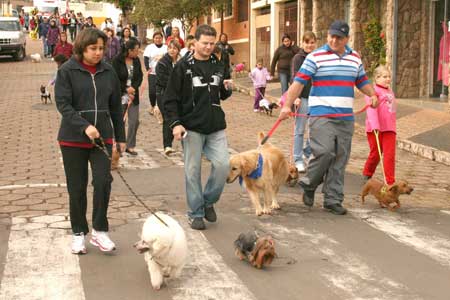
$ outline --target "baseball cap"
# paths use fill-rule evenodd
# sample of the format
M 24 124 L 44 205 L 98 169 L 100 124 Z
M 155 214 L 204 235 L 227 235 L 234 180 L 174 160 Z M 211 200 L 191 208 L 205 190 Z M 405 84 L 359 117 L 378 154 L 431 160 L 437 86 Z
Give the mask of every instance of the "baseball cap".
M 330 25 L 329 30 L 329 34 L 332 35 L 336 35 L 342 37 L 348 37 L 349 35 L 349 25 L 345 22 L 340 20 L 336 20 Z

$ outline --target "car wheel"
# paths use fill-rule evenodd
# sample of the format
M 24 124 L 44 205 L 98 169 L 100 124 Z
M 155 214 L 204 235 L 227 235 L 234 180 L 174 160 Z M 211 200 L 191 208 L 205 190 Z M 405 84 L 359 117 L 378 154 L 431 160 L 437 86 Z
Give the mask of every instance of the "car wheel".
M 26 56 L 25 51 L 25 50 L 22 46 L 19 51 L 14 54 L 14 56 L 13 56 L 16 61 L 20 61 L 24 60 L 25 56 Z

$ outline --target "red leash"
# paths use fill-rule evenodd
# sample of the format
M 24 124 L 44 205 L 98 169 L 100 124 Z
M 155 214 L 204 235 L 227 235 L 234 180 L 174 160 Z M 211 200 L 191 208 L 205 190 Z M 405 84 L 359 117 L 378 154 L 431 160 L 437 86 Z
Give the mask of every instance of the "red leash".
M 363 112 L 367 110 L 370 106 L 370 104 L 368 104 L 365 106 L 360 110 L 354 113 L 346 113 L 328 114 L 313 116 L 309 116 L 305 114 L 291 113 L 290 112 L 290 116 L 312 117 L 321 117 L 326 118 L 324 117 L 331 118 L 342 117 L 351 116 L 362 113 Z M 267 142 L 267 141 L 278 127 L 280 124 L 282 120 L 281 119 L 277 119 L 277 120 L 266 136 L 265 136 L 261 142 L 261 146 L 262 145 Z
M 267 142 L 267 141 L 272 135 L 277 128 L 280 124 L 282 120 L 281 119 L 277 119 L 277 120 L 266 136 L 265 136 L 261 142 L 261 146 L 262 145 Z

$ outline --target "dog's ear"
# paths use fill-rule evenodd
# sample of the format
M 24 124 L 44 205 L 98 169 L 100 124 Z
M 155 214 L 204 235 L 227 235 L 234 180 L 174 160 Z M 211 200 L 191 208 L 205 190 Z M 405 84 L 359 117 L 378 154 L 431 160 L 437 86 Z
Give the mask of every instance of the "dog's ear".
M 255 170 L 257 166 L 258 154 L 259 153 L 249 153 L 241 155 L 241 162 L 242 176 L 246 176 L 250 174 L 253 170 Z
M 144 242 L 146 241 L 141 240 L 137 242 L 134 245 L 134 246 L 140 254 L 141 254 L 150 250 L 149 246 Z
M 391 185 L 393 186 L 388 187 L 388 191 L 395 193 L 397 193 L 399 189 L 398 185 L 396 184 Z

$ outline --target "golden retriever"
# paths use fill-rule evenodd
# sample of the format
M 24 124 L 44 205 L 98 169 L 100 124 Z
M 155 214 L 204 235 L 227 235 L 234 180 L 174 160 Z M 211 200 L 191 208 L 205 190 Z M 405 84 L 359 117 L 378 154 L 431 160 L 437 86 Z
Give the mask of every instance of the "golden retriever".
M 257 149 L 244 152 L 230 156 L 230 170 L 227 179 L 227 183 L 232 183 L 239 177 L 241 177 L 248 191 L 251 200 L 254 206 L 256 215 L 259 216 L 263 214 L 271 214 L 273 209 L 280 209 L 276 196 L 281 185 L 287 182 L 290 177 L 290 170 L 286 159 L 282 151 L 269 143 L 266 143 Z M 255 179 L 248 176 L 258 167 L 259 154 L 262 154 L 263 162 L 262 173 L 260 177 Z M 260 202 L 260 193 L 264 193 L 264 207 L 262 208 Z M 258 144 L 260 144 L 264 136 L 261 131 L 258 135 Z M 294 177 L 297 175 L 296 169 Z

